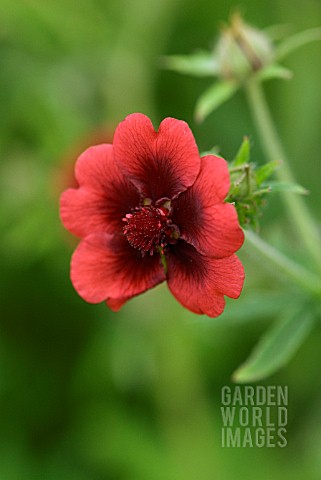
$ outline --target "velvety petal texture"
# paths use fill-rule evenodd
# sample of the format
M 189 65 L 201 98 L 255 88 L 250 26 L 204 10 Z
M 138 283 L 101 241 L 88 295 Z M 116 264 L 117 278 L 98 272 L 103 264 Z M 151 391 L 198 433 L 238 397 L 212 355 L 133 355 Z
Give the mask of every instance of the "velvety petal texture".
M 163 197 L 172 198 L 184 191 L 194 183 L 199 172 L 200 166 L 200 159 L 198 149 L 191 131 L 185 122 L 171 118 L 166 118 L 161 124 L 157 133 L 149 118 L 141 114 L 132 114 L 119 124 L 115 132 L 113 143 L 115 161 L 119 167 L 137 187 L 144 198 L 151 198 L 154 202 Z
M 209 258 L 201 254 L 192 246 L 183 241 L 179 241 L 175 248 L 171 248 L 167 255 L 168 271 L 167 277 L 169 289 L 178 301 L 187 308 L 195 313 L 204 314 L 214 318 L 223 312 L 225 304 L 224 295 L 233 298 L 238 298 L 242 290 L 244 279 L 244 270 L 242 265 L 236 255 L 221 259 Z
M 125 178 L 114 162 L 112 145 L 106 145 L 93 146 L 86 150 L 79 158 L 76 164 L 75 172 L 80 188 L 67 190 L 61 195 L 60 210 L 61 220 L 66 228 L 72 233 L 81 237 L 97 232 L 122 233 L 122 218 L 140 203 L 140 196 L 135 186 Z
M 201 170 L 193 186 L 173 201 L 173 222 L 179 227 L 182 239 L 195 246 L 198 251 L 211 257 L 222 258 L 231 255 L 243 245 L 245 235 L 239 225 L 236 211 L 234 205 L 223 203 L 229 189 L 229 173 L 226 161 L 219 157 L 213 156 L 206 156 L 201 159 Z
M 119 299 L 127 299 L 157 285 L 165 279 L 165 274 L 159 256 L 147 256 L 143 258 L 139 252 L 131 247 L 124 236 L 115 236 L 107 234 L 91 234 L 81 241 L 72 258 L 71 265 L 71 280 L 78 294 L 89 303 L 99 303 L 110 298 L 115 299 L 110 303 L 116 306 L 115 298 L 119 304 Z
M 106 300 L 106 304 L 109 308 L 115 312 L 119 311 L 124 304 L 130 299 L 130 297 L 128 298 L 109 298 Z
M 244 238 L 234 206 L 224 202 L 230 187 L 227 163 L 222 158 L 210 155 L 201 159 L 192 132 L 185 122 L 167 117 L 156 132 L 148 117 L 141 114 L 131 114 L 119 125 L 115 132 L 113 143 L 94 146 L 86 150 L 78 159 L 75 169 L 75 176 L 79 187 L 66 190 L 61 196 L 60 209 L 61 220 L 68 230 L 82 239 L 72 256 L 71 265 L 71 280 L 78 294 L 86 301 L 92 303 L 105 302 L 110 309 L 117 311 L 131 298 L 157 285 L 167 279 L 170 291 L 183 306 L 196 313 L 216 317 L 222 313 L 225 305 L 224 295 L 235 299 L 240 295 L 244 280 L 244 270 L 235 253 L 242 245 Z M 167 266 L 166 274 L 160 256 L 165 255 Z

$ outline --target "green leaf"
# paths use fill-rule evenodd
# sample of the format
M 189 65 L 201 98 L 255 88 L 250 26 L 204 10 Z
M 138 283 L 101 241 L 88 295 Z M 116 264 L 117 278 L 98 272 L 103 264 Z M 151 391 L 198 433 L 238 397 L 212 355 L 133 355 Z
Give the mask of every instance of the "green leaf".
M 220 148 L 217 144 L 210 149 L 206 151 L 201 152 L 200 156 L 202 157 L 205 156 L 210 155 L 214 155 L 220 157 L 219 152 L 220 154 Z
M 181 55 L 165 56 L 161 58 L 161 66 L 166 69 L 178 72 L 178 73 L 191 75 L 199 77 L 216 76 L 218 72 L 218 64 L 213 54 L 209 52 L 200 51 L 189 55 Z
M 312 312 L 308 310 L 308 306 L 304 309 L 298 309 L 298 305 L 296 305 L 288 312 L 275 324 L 267 332 L 261 339 L 256 346 L 247 361 L 236 370 L 233 375 L 233 381 L 241 383 L 252 382 L 260 380 L 272 374 L 289 362 L 302 343 L 310 332 L 314 323 L 314 317 Z
M 250 143 L 248 137 L 245 136 L 241 145 L 236 155 L 231 164 L 232 167 L 240 166 L 249 163 L 250 159 Z
M 321 40 L 321 28 L 312 28 L 296 34 L 288 38 L 279 44 L 276 50 L 276 57 L 278 61 L 283 59 L 290 54 L 302 46 L 312 42 Z
M 284 191 L 295 194 L 304 195 L 308 195 L 309 191 L 302 186 L 298 184 L 286 182 L 270 181 L 265 185 L 263 184 L 262 186 L 270 187 L 271 188 L 271 192 L 279 192 Z
M 236 326 L 242 329 L 242 325 L 254 322 L 258 323 L 267 322 L 271 317 L 275 317 L 282 309 L 286 308 L 293 299 L 293 291 L 286 292 L 282 291 L 263 291 L 257 290 L 254 295 L 243 295 L 236 303 L 227 299 L 228 307 L 221 316 L 214 318 L 206 317 L 199 319 L 195 317 L 195 321 L 203 325 L 206 325 L 206 328 L 216 328 L 217 325 L 232 326 Z
M 274 172 L 280 165 L 281 162 L 279 160 L 275 160 L 267 163 L 262 166 L 255 172 L 257 184 L 261 185 L 263 181 L 270 177 Z
M 260 81 L 264 81 L 274 79 L 281 79 L 288 80 L 292 78 L 293 77 L 293 73 L 288 69 L 280 65 L 276 64 L 271 64 L 264 68 L 258 72 L 257 77 Z
M 216 83 L 209 88 L 200 96 L 197 102 L 195 110 L 195 119 L 199 122 L 203 121 L 207 116 L 235 94 L 239 87 L 238 83 L 230 81 L 222 81 Z

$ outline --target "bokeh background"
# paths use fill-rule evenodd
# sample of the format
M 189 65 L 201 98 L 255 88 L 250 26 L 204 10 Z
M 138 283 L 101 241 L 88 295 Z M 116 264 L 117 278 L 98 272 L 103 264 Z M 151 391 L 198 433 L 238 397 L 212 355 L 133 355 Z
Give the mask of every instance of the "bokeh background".
M 188 120 L 202 152 L 218 144 L 224 157 L 232 158 L 246 133 L 251 139 L 255 161 L 262 164 L 263 156 L 242 92 L 199 125 L 194 123 L 193 110 L 196 100 L 212 80 L 186 77 L 159 69 L 160 55 L 184 53 L 213 46 L 218 27 L 237 6 L 249 22 L 261 27 L 285 23 L 290 33 L 321 25 L 321 2 L 317 0 L 240 0 L 237 5 L 228 0 L 0 0 L 0 186 L 1 320 L 0 343 L 0 480 L 175 480 L 294 479 L 315 480 L 321 478 L 320 327 L 316 327 L 289 365 L 260 385 L 288 385 L 290 398 L 287 448 L 221 448 L 220 388 L 231 383 L 232 372 L 244 361 L 263 332 L 281 314 L 296 293 L 245 246 L 240 253 L 248 274 L 241 300 L 227 302 L 226 312 L 216 320 L 190 314 L 174 301 L 164 285 L 130 302 L 118 313 L 112 313 L 103 305 L 88 305 L 77 296 L 69 281 L 69 261 L 76 242 L 59 223 L 58 205 L 60 192 L 73 183 L 73 164 L 78 154 L 91 144 L 111 141 L 114 127 L 127 114 L 138 111 L 150 115 L 156 127 L 166 115 Z M 285 65 L 296 73 L 292 82 L 272 81 L 265 86 L 268 98 L 299 182 L 312 192 L 306 202 L 320 221 L 321 81 L 321 43 L 310 44 L 288 58 Z M 261 218 L 261 235 L 304 260 L 304 255 L 285 216 L 279 198 L 274 197 Z

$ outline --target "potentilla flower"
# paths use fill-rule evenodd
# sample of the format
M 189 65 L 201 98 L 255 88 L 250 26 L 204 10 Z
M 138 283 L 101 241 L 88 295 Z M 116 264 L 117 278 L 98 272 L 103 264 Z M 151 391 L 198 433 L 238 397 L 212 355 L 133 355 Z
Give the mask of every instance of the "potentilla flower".
M 114 135 L 113 144 L 98 145 L 87 149 L 79 158 L 76 164 L 75 173 L 79 188 L 66 190 L 61 197 L 61 219 L 67 229 L 82 239 L 73 255 L 71 263 L 71 279 L 75 289 L 83 299 L 91 303 L 105 302 L 115 312 L 129 299 L 167 280 L 170 291 L 183 306 L 196 313 L 214 317 L 222 314 L 225 304 L 224 295 L 236 299 L 240 294 L 244 279 L 244 270 L 235 253 L 243 244 L 244 234 L 240 227 L 234 205 L 224 202 L 230 187 L 227 163 L 222 158 L 211 155 L 200 157 L 192 132 L 185 122 L 167 117 L 156 132 L 149 118 L 141 114 L 132 114 L 119 124 Z

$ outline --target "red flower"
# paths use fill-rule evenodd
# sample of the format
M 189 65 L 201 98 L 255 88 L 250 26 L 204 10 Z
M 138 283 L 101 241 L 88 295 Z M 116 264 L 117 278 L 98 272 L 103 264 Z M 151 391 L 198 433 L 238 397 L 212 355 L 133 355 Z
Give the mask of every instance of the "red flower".
M 229 173 L 225 160 L 211 155 L 200 158 L 194 138 L 186 122 L 166 117 L 156 133 L 149 118 L 141 114 L 132 114 L 120 123 L 115 133 L 112 145 L 107 144 L 91 147 L 80 156 L 76 165 L 75 174 L 80 188 L 65 191 L 61 199 L 61 219 L 67 229 L 83 239 L 71 258 L 71 280 L 79 295 L 90 303 L 106 302 L 109 307 L 116 311 L 128 300 L 167 279 L 169 289 L 179 302 L 193 312 L 214 317 L 221 314 L 225 306 L 224 295 L 234 298 L 239 296 L 243 285 L 244 275 L 242 264 L 234 254 L 242 245 L 244 238 L 234 206 L 223 202 L 229 190 Z M 167 271 L 163 268 L 166 259 Z

